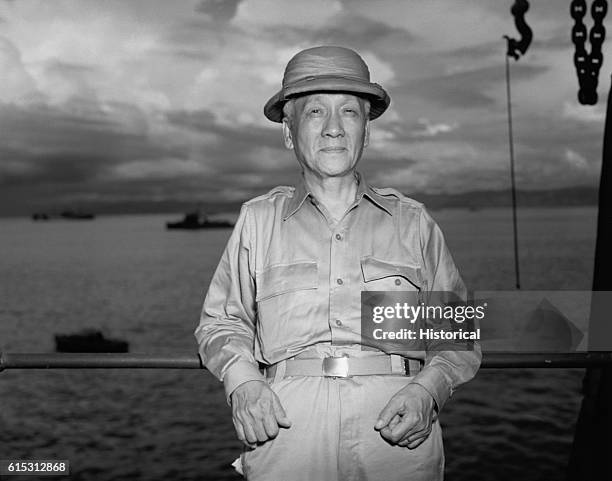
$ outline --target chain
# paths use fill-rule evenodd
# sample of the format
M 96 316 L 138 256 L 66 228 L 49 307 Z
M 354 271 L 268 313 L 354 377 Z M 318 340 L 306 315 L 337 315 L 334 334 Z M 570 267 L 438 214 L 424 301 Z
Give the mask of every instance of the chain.
M 591 13 L 594 23 L 588 36 L 591 46 L 591 53 L 587 53 L 585 46 L 587 35 L 587 28 L 583 22 L 587 9 L 586 0 L 572 0 L 570 7 L 570 12 L 575 23 L 572 29 L 572 40 L 575 46 L 574 61 L 579 83 L 578 99 L 581 104 L 588 105 L 593 105 L 597 103 L 597 88 L 599 71 L 603 62 L 603 56 L 601 48 L 604 41 L 606 32 L 603 21 L 607 12 L 607 0 L 594 0 L 591 6 Z
M 512 57 L 516 60 L 518 60 L 520 56 L 525 54 L 532 40 L 533 33 L 525 19 L 525 15 L 529 8 L 529 2 L 526 0 L 515 0 L 515 1 L 511 8 L 511 13 L 515 20 L 515 25 L 521 36 L 519 40 L 517 40 L 506 35 L 503 36 L 507 41 L 507 55 Z

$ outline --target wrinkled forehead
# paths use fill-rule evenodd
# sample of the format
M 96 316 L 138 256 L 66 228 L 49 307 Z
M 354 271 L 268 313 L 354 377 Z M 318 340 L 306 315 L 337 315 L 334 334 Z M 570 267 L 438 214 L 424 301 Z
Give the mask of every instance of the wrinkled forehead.
M 298 109 L 302 109 L 306 106 L 315 103 L 332 106 L 334 105 L 351 104 L 359 105 L 365 107 L 366 103 L 369 102 L 366 98 L 355 95 L 351 93 L 339 92 L 316 92 L 302 95 L 295 97 L 295 104 Z

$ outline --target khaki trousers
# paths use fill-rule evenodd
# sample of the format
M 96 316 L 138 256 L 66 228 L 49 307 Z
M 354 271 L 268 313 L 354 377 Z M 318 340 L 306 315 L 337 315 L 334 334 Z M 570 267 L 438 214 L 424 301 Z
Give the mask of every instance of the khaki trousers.
M 243 470 L 248 481 L 364 481 L 368 480 L 437 481 L 443 479 L 444 459 L 441 429 L 438 420 L 433 423 L 431 435 L 415 450 L 389 445 L 374 428 L 379 413 L 394 394 L 407 384 L 410 378 L 405 376 L 375 375 L 346 378 L 312 377 L 297 376 L 268 381 L 278 396 L 293 425 L 288 429 L 282 429 L 276 438 L 242 454 L 241 458 Z

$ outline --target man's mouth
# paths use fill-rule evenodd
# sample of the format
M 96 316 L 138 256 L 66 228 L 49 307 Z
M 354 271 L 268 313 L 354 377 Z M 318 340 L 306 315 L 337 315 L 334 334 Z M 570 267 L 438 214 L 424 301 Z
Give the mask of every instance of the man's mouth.
M 325 147 L 320 150 L 327 153 L 343 152 L 342 151 L 348 150 L 344 147 L 341 147 L 338 146 L 334 147 Z

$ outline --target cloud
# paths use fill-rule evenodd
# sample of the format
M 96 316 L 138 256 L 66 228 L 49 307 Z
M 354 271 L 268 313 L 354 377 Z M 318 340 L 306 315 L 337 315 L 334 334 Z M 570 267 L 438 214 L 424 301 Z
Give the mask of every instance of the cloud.
M 101 2 L 90 0 L 0 2 L 1 33 L 0 42 L 0 176 L 4 205 L 24 205 L 32 199 L 96 199 L 100 202 L 171 199 L 206 199 L 217 202 L 260 194 L 275 185 L 293 183 L 299 170 L 292 153 L 282 146 L 279 126 L 266 120 L 262 112 L 265 101 L 278 90 L 286 63 L 298 50 L 325 42 L 355 47 L 369 64 L 373 80 L 385 86 L 392 98 L 391 108 L 372 125 L 371 143 L 360 166 L 375 183 L 399 188 L 452 192 L 472 188 L 507 188 L 508 153 L 504 63 L 505 43 L 501 34 L 517 35 L 509 4 L 476 0 L 423 2 L 353 0 L 349 1 L 221 0 Z M 511 65 L 517 171 L 522 188 L 594 182 L 601 159 L 601 141 L 605 111 L 604 98 L 597 107 L 579 107 L 568 13 L 551 2 L 532 2 L 527 18 L 534 30 L 534 41 L 526 56 Z
M 491 66 L 482 68 L 464 70 L 436 76 L 422 78 L 394 87 L 393 91 L 401 95 L 418 95 L 436 103 L 447 107 L 478 108 L 486 107 L 494 104 L 498 101 L 488 92 L 492 87 L 496 87 L 505 80 L 505 71 L 503 66 Z M 549 67 L 523 64 L 517 64 L 513 70 L 513 81 L 530 80 L 547 71 Z
M 0 36 L 0 86 L 0 101 L 4 102 L 21 103 L 25 103 L 36 100 L 40 100 L 42 96 L 38 90 L 34 80 L 24 67 L 21 54 L 17 47 L 9 40 Z
M 174 178 L 195 175 L 200 176 L 207 173 L 206 165 L 193 159 L 175 158 L 168 158 L 166 159 L 131 161 L 117 165 L 113 169 L 112 174 L 122 180 L 159 178 L 170 181 Z
M 276 125 L 274 129 L 267 127 L 262 127 L 253 122 L 251 118 L 247 117 L 240 121 L 240 114 L 232 119 L 220 118 L 211 111 L 205 110 L 196 110 L 194 111 L 171 111 L 166 113 L 167 119 L 172 124 L 192 129 L 198 132 L 207 132 L 212 133 L 233 144 L 237 143 L 241 144 L 256 145 L 279 146 L 281 142 L 280 126 Z
M 127 131 L 125 125 L 104 114 L 91 108 L 86 116 L 82 111 L 71 111 L 67 108 L 60 109 L 42 105 L 23 107 L 4 105 L 0 107 L 0 158 L 4 160 L 0 165 L 0 183 L 9 184 L 38 183 L 42 184 L 75 183 L 98 180 L 103 173 L 117 164 L 142 159 L 164 158 L 185 152 L 183 148 L 162 143 L 150 138 L 146 131 Z M 25 167 L 19 171 L 4 166 L 16 163 L 21 163 Z M 36 139 L 35 143 L 30 142 L 32 138 Z
M 311 36 L 313 41 L 316 41 L 321 44 L 334 44 L 347 45 L 359 49 L 372 49 L 379 42 L 389 39 L 393 40 L 404 45 L 409 45 L 415 40 L 413 35 L 403 29 L 391 27 L 381 22 L 357 15 L 345 14 L 338 14 L 322 27 L 314 29 Z
M 569 119 L 587 123 L 597 123 L 602 124 L 606 116 L 605 106 L 600 103 L 600 104 L 593 106 L 580 105 L 575 101 L 565 101 L 563 104 L 563 110 L 562 115 L 565 119 Z
M 339 1 L 317 0 L 312 0 L 305 2 L 298 0 L 245 0 L 239 4 L 236 16 L 231 23 L 244 28 L 262 30 L 276 26 L 286 26 L 301 27 L 305 25 L 317 25 L 325 22 L 344 9 Z
M 451 0 L 431 2 L 423 1 L 406 2 L 402 0 L 386 1 L 383 8 L 380 3 L 366 0 L 353 0 L 344 3 L 346 7 L 350 5 L 353 12 L 376 21 L 382 22 L 392 27 L 406 30 L 419 39 L 418 48 L 425 50 L 444 51 L 455 48 L 460 45 L 475 44 L 490 39 L 492 32 L 497 36 L 501 36 L 500 32 L 508 25 L 512 25 L 512 16 L 504 13 L 508 10 L 497 4 L 493 6 L 487 5 L 494 2 L 466 1 L 458 2 Z
M 302 23 L 298 25 L 277 24 L 266 28 L 260 34 L 270 38 L 275 38 L 281 42 L 296 45 L 296 49 L 319 45 L 338 45 L 345 46 L 361 51 L 376 51 L 382 58 L 390 45 L 411 45 L 415 40 L 414 36 L 404 29 L 389 26 L 384 23 L 361 16 L 345 12 L 341 12 L 328 18 L 319 24 Z M 377 72 L 376 68 L 371 67 L 371 72 Z
M 416 137 L 434 137 L 442 133 L 447 133 L 454 130 L 459 126 L 456 123 L 452 124 L 442 123 L 432 124 L 428 119 L 424 118 L 418 119 L 418 123 L 421 128 L 413 131 L 412 135 Z
M 232 19 L 235 15 L 239 4 L 241 0 L 203 0 L 195 7 L 195 11 L 208 15 L 215 21 L 226 22 Z
M 463 45 L 456 48 L 452 48 L 446 51 L 440 53 L 447 59 L 461 60 L 463 62 L 468 61 L 475 62 L 479 62 L 485 59 L 489 59 L 494 56 L 499 58 L 506 54 L 506 44 L 497 40 L 495 41 L 487 41 L 479 44 Z
M 585 157 L 571 149 L 567 148 L 565 150 L 565 159 L 570 166 L 576 169 L 581 170 L 589 168 L 589 164 Z
M 235 180 L 237 175 L 266 173 L 266 179 L 270 180 L 275 175 L 279 178 L 286 178 L 288 173 L 295 169 L 295 162 L 291 159 L 293 155 L 283 147 L 280 125 L 275 124 L 273 128 L 264 128 L 252 123 L 228 122 L 219 123 L 218 116 L 208 111 L 176 111 L 168 113 L 168 119 L 172 124 L 192 130 L 201 134 L 206 133 L 214 136 L 214 142 L 208 142 L 200 147 L 197 154 L 207 159 L 207 164 L 210 169 L 209 173 L 217 179 L 228 177 L 228 184 Z

